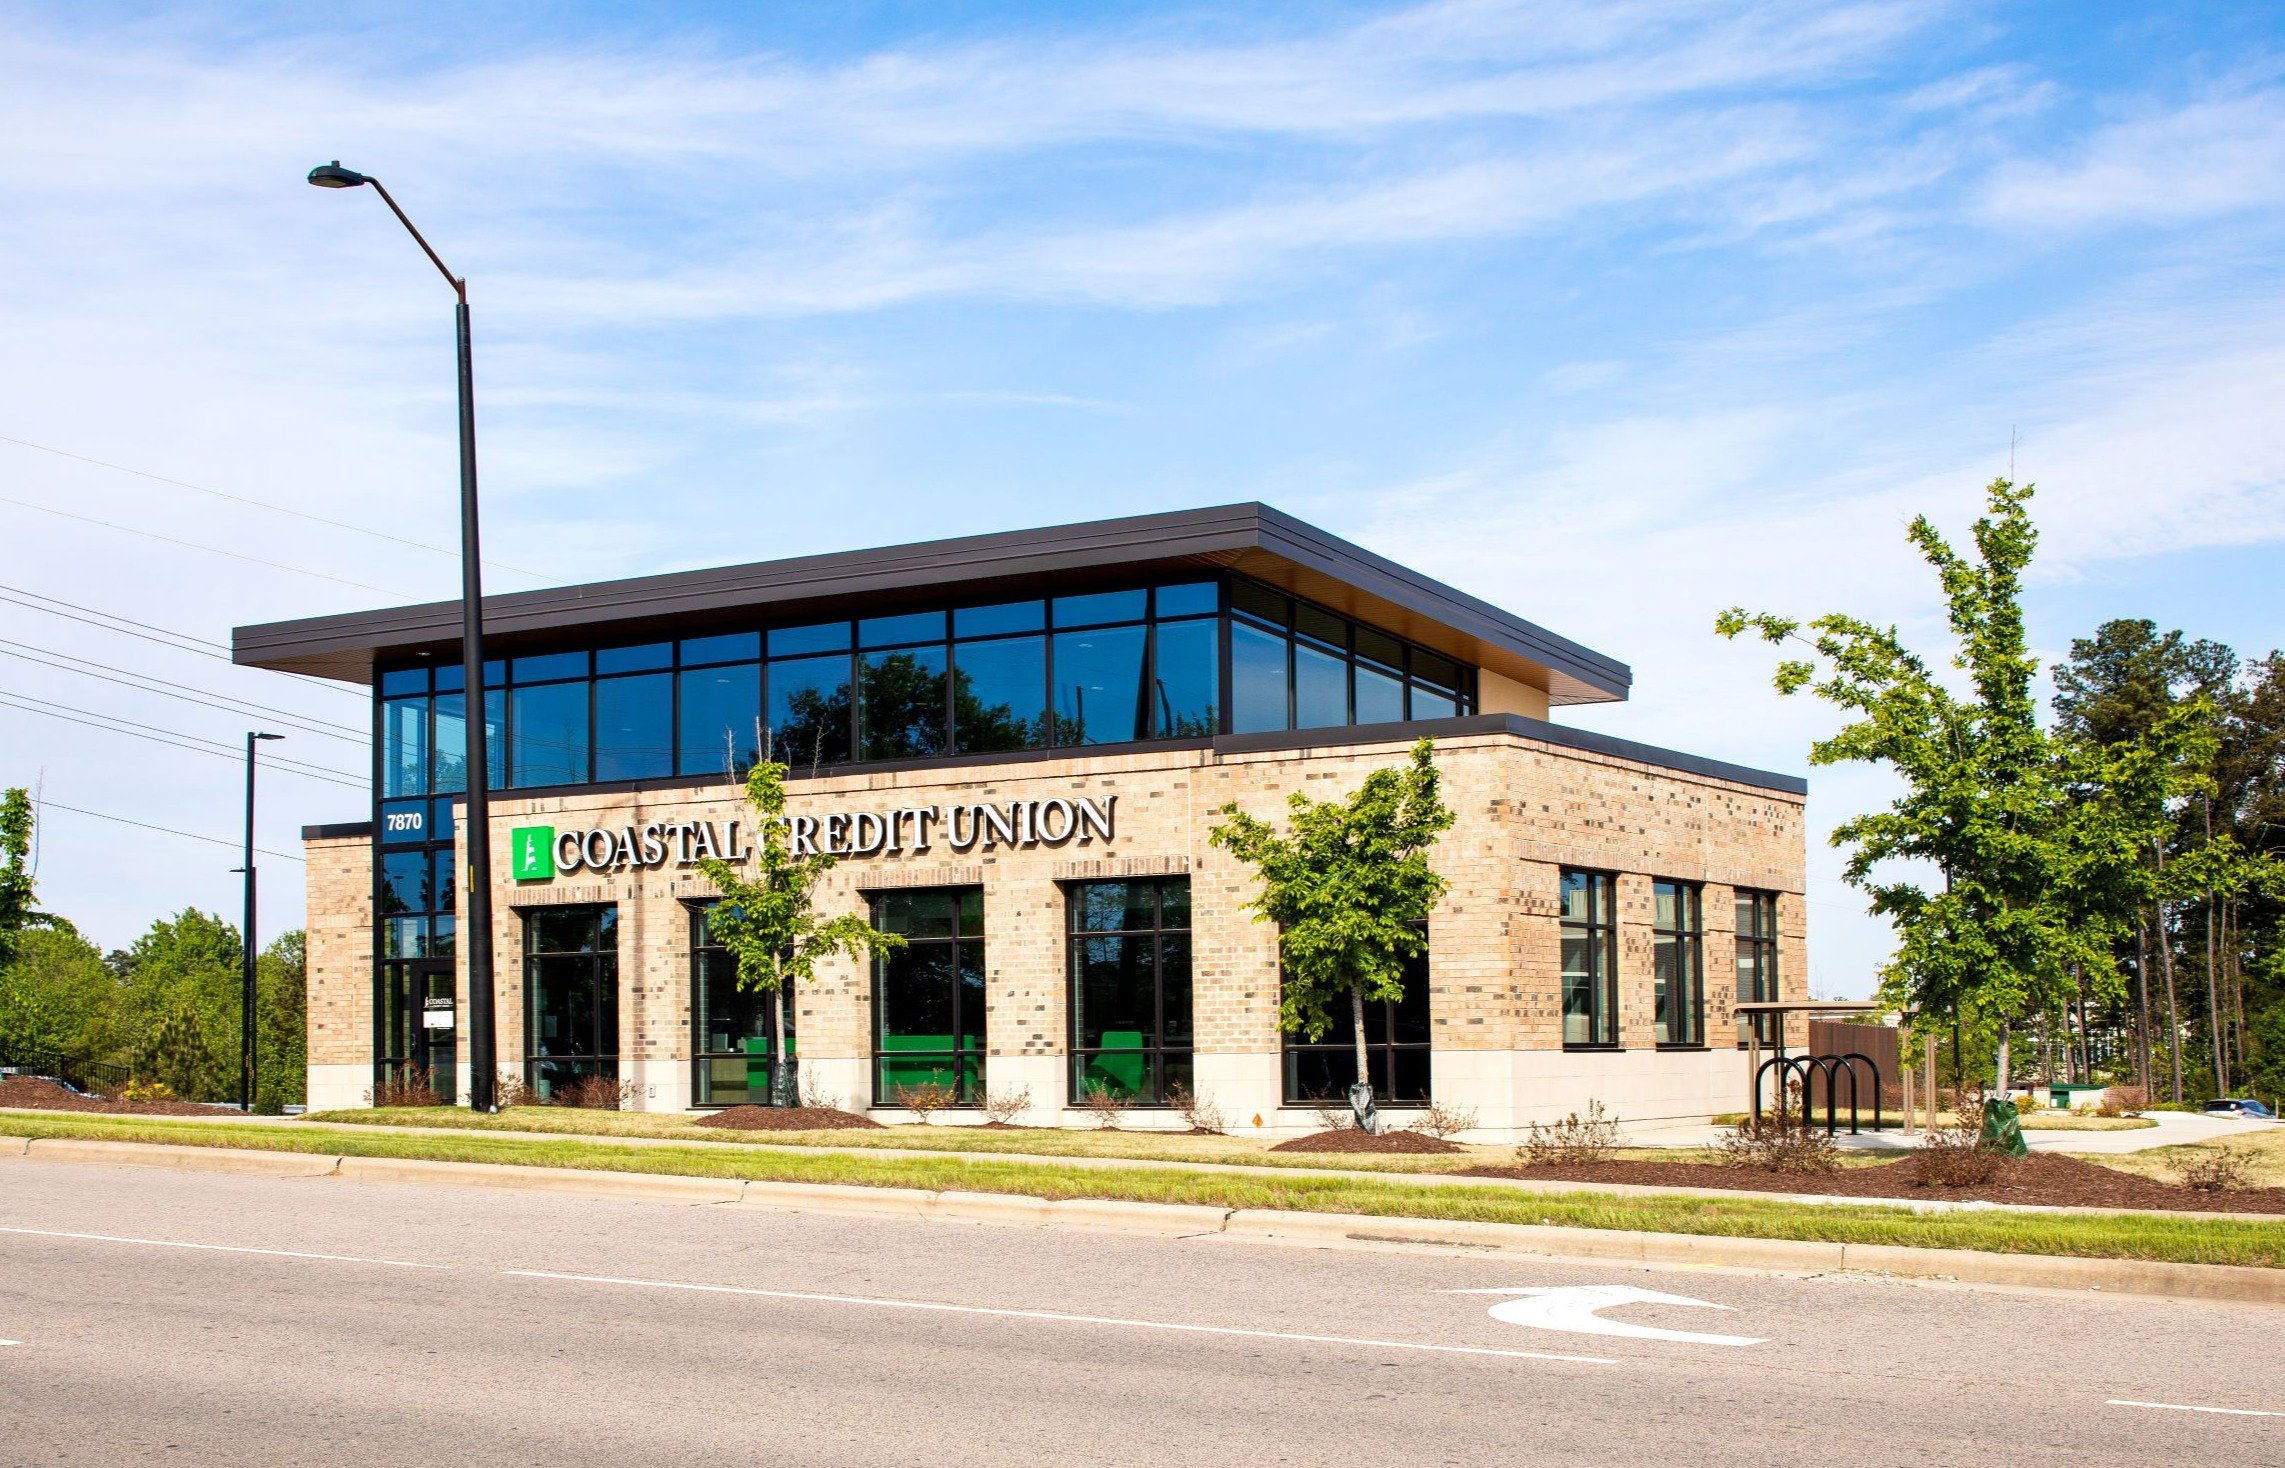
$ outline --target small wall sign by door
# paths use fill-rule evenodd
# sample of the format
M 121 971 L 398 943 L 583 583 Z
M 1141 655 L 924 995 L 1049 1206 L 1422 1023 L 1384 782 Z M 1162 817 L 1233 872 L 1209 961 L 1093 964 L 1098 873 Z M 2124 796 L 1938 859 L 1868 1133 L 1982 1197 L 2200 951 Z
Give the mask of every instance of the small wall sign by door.
M 455 1004 L 453 998 L 442 996 L 432 996 L 424 1000 L 422 1018 L 423 1028 L 431 1030 L 452 1029 L 455 1024 Z

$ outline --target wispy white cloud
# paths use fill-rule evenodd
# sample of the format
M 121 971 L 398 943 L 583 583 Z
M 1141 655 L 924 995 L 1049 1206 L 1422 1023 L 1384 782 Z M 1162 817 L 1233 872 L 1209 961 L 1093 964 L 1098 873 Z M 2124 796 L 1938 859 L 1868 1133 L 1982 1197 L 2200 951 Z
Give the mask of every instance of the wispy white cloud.
M 2270 88 L 2203 99 L 2106 127 L 2061 158 L 2016 160 L 1998 168 L 1984 193 L 1980 211 L 1991 221 L 2013 227 L 2049 230 L 2080 230 L 2105 224 L 2178 224 L 2259 209 L 2272 211 L 2285 205 L 2285 90 Z

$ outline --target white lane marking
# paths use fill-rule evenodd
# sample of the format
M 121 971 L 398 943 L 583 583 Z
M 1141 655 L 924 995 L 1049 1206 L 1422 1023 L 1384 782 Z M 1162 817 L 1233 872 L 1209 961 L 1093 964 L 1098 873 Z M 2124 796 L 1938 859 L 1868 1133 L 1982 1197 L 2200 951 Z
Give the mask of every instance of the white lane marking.
M 1595 1312 L 1623 1305 L 1643 1303 L 1727 1310 L 1733 1307 L 1624 1285 L 1594 1285 L 1553 1287 L 1509 1287 L 1453 1290 L 1446 1293 L 1517 1296 L 1490 1307 L 1491 1317 L 1510 1324 L 1551 1331 L 1737 1347 L 1764 1343 L 1760 1338 L 1688 1332 L 1604 1319 Z
M 974 1306 L 921 1300 L 854 1296 L 529 1270 L 504 1270 L 505 1275 L 535 1279 L 720 1294 L 826 1304 L 971 1315 L 1048 1322 L 1235 1337 L 1597 1365 L 1621 1364 L 1612 1358 L 1327 1335 L 1089 1315 L 1040 1310 Z
M 10 1340 L 0 1339 L 0 1347 L 23 1346 L 25 1342 L 18 1340 Z
M 2251 1417 L 2285 1417 L 2285 1411 L 2277 1411 L 2141 1401 L 2125 1399 L 2107 1399 L 2105 1405 L 2150 1409 Z
M 450 1270 L 456 1266 L 376 1258 L 157 1239 L 0 1226 L 0 1233 L 53 1238 L 289 1258 L 328 1262 L 342 1262 L 414 1269 Z

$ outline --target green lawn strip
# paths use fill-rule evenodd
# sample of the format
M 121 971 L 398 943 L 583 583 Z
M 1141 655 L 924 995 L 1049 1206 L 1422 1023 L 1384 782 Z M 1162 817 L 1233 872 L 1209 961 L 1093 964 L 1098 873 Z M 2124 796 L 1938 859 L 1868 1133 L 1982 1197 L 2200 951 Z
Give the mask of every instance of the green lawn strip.
M 661 1115 L 532 1106 L 490 1116 L 454 1107 L 335 1110 L 310 1114 L 302 1121 L 363 1126 L 396 1126 L 475 1131 L 547 1132 L 575 1136 L 684 1141 L 709 1145 L 762 1143 L 772 1147 L 911 1150 L 986 1154 L 1003 1153 L 1272 1167 L 1432 1174 L 1509 1160 L 1510 1148 L 1494 1149 L 1493 1154 L 1405 1155 L 1276 1153 L 1240 1140 L 1172 1135 L 1162 1141 L 1145 1132 L 1072 1131 L 1046 1128 L 1003 1131 L 970 1126 L 760 1132 L 695 1126 L 685 1119 Z
M 270 1151 L 559 1167 L 631 1173 L 1016 1194 L 1052 1199 L 1097 1199 L 1670 1233 L 1983 1250 L 1996 1252 L 2285 1267 L 2285 1223 L 2124 1215 L 1965 1213 L 1922 1214 L 1879 1205 L 1803 1205 L 1768 1198 L 1707 1199 L 1673 1196 L 1621 1196 L 1592 1192 L 1522 1195 L 1379 1180 L 1107 1168 L 1081 1169 L 984 1157 L 901 1158 L 820 1152 L 812 1155 L 702 1147 L 618 1148 L 573 1138 L 541 1140 L 301 1131 L 280 1128 L 18 1113 L 0 1120 L 1 1134 L 241 1147 Z

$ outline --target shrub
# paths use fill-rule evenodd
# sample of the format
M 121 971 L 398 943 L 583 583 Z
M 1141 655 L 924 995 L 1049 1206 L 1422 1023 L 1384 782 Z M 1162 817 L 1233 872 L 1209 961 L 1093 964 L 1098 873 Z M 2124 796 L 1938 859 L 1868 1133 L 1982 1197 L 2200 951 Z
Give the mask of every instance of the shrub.
M 1586 1119 L 1572 1112 L 1562 1122 L 1544 1127 L 1537 1122 L 1530 1125 L 1525 1142 L 1518 1149 L 1517 1156 L 1529 1165 L 1580 1166 L 1608 1161 L 1618 1142 L 1618 1120 L 1606 1115 L 1600 1101 L 1591 1101 Z
M 1840 1165 L 1839 1150 L 1831 1134 L 1801 1118 L 1770 1116 L 1757 1122 L 1749 1118 L 1728 1131 L 1716 1146 L 1723 1164 L 1732 1167 L 1758 1167 L 1785 1174 L 1814 1174 L 1835 1172 Z
M 366 1093 L 368 1102 L 375 1107 L 417 1107 L 440 1106 L 445 1104 L 433 1087 L 429 1071 L 418 1067 L 406 1066 L 385 1078 Z
M 2223 1147 L 2182 1157 L 2173 1164 L 2178 1180 L 2187 1188 L 2207 1192 L 2229 1191 L 2244 1187 L 2249 1180 L 2251 1154 L 2234 1148 Z
M 917 1113 L 923 1126 L 928 1125 L 932 1114 L 952 1106 L 957 1098 L 953 1087 L 935 1082 L 899 1085 L 891 1093 L 891 1100 L 899 1107 Z
M 1218 1106 L 1205 1096 L 1193 1093 L 1179 1083 L 1169 1088 L 1168 1098 L 1170 1106 L 1182 1116 L 1193 1134 L 1225 1134 L 1227 1121 Z
M 1012 1091 L 1000 1090 L 987 1091 L 979 1107 L 986 1115 L 988 1125 L 1011 1126 L 1030 1109 L 1031 1099 L 1028 1087 Z
M 550 1104 L 579 1109 L 622 1110 L 641 1096 L 641 1087 L 634 1081 L 612 1076 L 588 1075 L 552 1089 Z
M 840 1094 L 823 1090 L 820 1082 L 809 1074 L 800 1074 L 800 1100 L 804 1107 L 817 1110 L 840 1110 Z
M 131 1078 L 115 1099 L 130 1104 L 171 1101 L 178 1098 L 174 1090 L 162 1081 Z
M 2144 1089 L 2137 1086 L 2110 1086 L 2104 1091 L 2096 1109 L 2098 1115 L 2106 1117 L 2138 1117 L 2148 1104 Z
M 1106 1084 L 1097 1084 L 1087 1088 L 1082 1098 L 1082 1104 L 1092 1115 L 1099 1130 L 1118 1130 L 1122 1119 L 1133 1103 L 1130 1097 Z
M 1344 1100 L 1313 1095 L 1307 1099 L 1323 1131 L 1336 1131 L 1351 1128 L 1355 1123 L 1355 1112 Z
M 1433 1103 L 1417 1116 L 1409 1129 L 1439 1139 L 1447 1139 L 1476 1126 L 1478 1118 L 1476 1110 L 1438 1102 Z
M 503 1071 L 496 1074 L 494 1090 L 494 1102 L 496 1107 L 503 1110 L 513 1107 L 526 1107 L 541 1104 L 530 1086 L 521 1074 Z
M 1913 1157 L 1915 1180 L 1922 1186 L 1955 1188 L 1983 1186 L 2001 1175 L 2015 1160 L 2010 1154 L 1982 1143 L 1980 1115 L 1948 1127 L 1932 1128 Z

